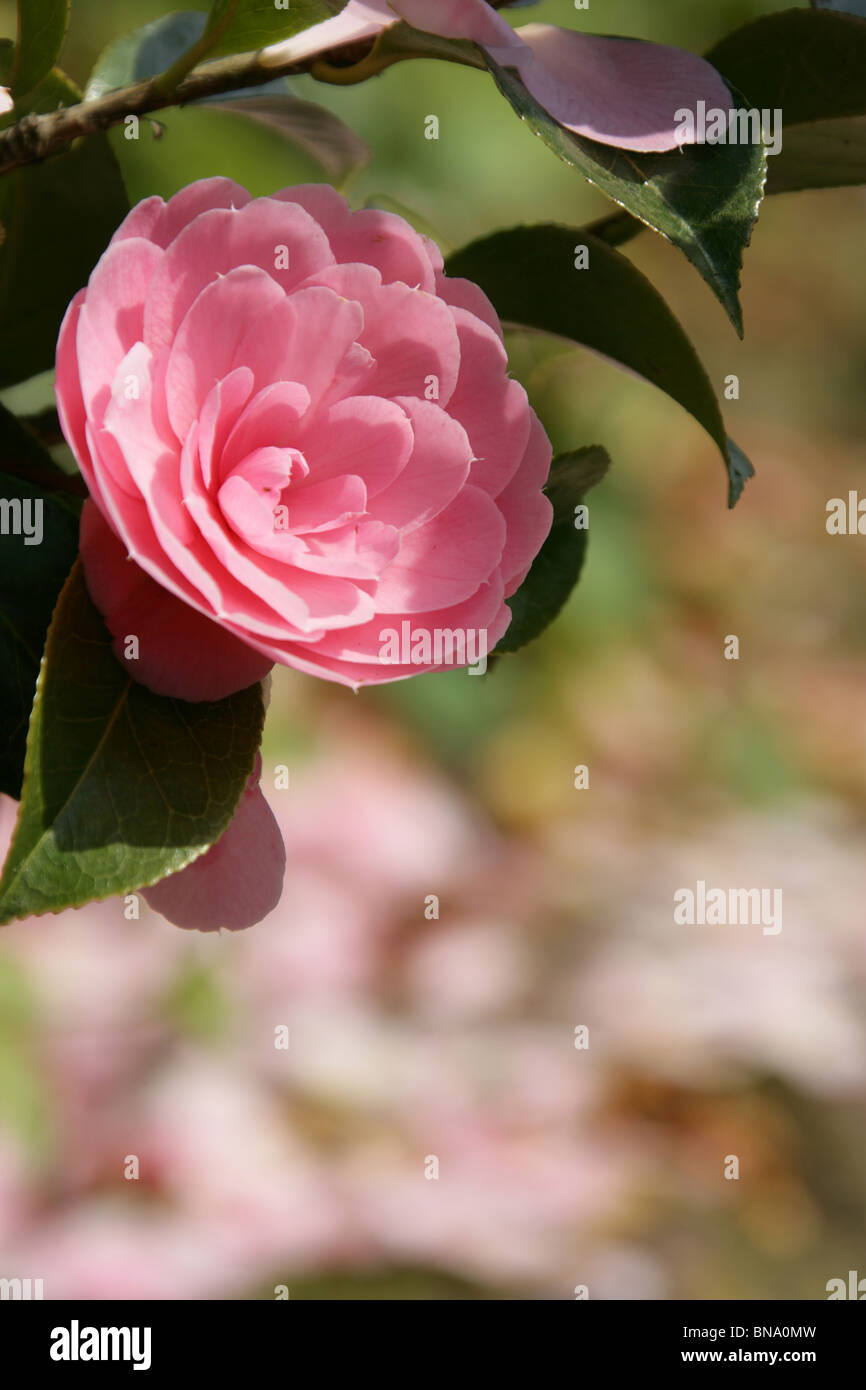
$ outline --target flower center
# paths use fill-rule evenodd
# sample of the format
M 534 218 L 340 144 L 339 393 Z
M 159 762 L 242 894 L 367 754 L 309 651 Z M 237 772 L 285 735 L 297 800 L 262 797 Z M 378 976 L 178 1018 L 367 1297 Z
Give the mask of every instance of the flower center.
M 285 495 L 292 483 L 297 483 L 309 475 L 309 467 L 302 453 L 298 449 L 269 446 L 256 449 L 244 458 L 226 478 L 218 492 L 218 503 L 229 525 L 242 536 L 249 538 L 266 536 L 281 528 L 279 510 L 287 505 Z

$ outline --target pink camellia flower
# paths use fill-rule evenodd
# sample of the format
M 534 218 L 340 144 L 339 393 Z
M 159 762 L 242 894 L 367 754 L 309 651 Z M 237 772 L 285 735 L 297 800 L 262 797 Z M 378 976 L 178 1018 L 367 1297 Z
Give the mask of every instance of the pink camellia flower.
M 527 89 L 555 120 L 568 129 L 599 142 L 641 152 L 666 152 L 688 142 L 677 111 L 695 111 L 698 101 L 727 110 L 731 104 L 731 93 L 717 71 L 708 62 L 685 50 L 644 41 L 587 34 L 543 24 L 528 24 L 516 30 L 484 0 L 352 0 L 339 15 L 266 50 L 266 61 L 309 58 L 342 45 L 374 37 L 403 18 L 417 29 L 448 38 L 471 40 L 487 51 L 498 65 L 516 69 Z
M 121 651 L 126 635 L 139 637 L 134 676 L 158 693 L 194 700 L 219 698 L 261 679 L 275 661 L 354 687 L 461 662 L 461 647 L 436 645 L 438 633 L 484 634 L 484 652 L 495 646 L 511 620 L 505 600 L 521 584 L 551 525 L 552 509 L 542 492 L 551 459 L 551 446 L 520 385 L 509 378 L 499 322 L 487 298 L 470 282 L 446 277 L 438 248 L 391 212 L 353 211 L 328 185 L 303 186 L 256 199 L 227 178 L 194 182 L 166 203 L 153 196 L 132 209 L 67 313 L 58 344 L 56 390 L 60 419 L 91 493 L 82 516 L 81 548 L 88 589 Z M 384 634 L 400 633 L 400 646 L 383 649 Z

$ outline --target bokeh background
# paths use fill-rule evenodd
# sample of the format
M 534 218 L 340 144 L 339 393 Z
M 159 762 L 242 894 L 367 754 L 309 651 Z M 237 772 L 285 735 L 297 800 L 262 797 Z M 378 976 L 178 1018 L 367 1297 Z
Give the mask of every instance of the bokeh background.
M 261 925 L 238 937 L 184 934 L 147 910 L 127 921 L 122 901 L 10 926 L 0 938 L 0 1275 L 43 1278 L 46 1298 L 271 1298 L 280 1284 L 296 1299 L 573 1298 L 577 1284 L 599 1299 L 824 1298 L 827 1280 L 866 1269 L 866 864 L 866 555 L 862 538 L 826 535 L 826 500 L 859 487 L 863 471 L 866 285 L 862 271 L 864 192 L 848 189 L 766 202 L 744 269 L 745 343 L 740 343 L 699 277 L 671 247 L 648 233 L 627 248 L 680 316 L 718 385 L 738 374 L 741 399 L 725 404 L 730 429 L 758 468 L 738 508 L 726 511 L 724 470 L 698 427 L 670 401 L 591 355 L 540 335 L 512 335 L 511 359 L 558 449 L 603 442 L 615 466 L 590 499 L 591 545 L 584 579 L 560 619 L 539 642 L 480 678 L 449 672 L 359 694 L 284 671 L 275 681 L 266 734 L 264 787 L 286 834 L 289 866 L 281 907 Z M 482 73 L 418 61 L 348 90 L 298 80 L 296 93 L 329 106 L 363 136 L 373 155 L 345 190 L 352 201 L 391 199 L 448 249 L 499 227 L 530 221 L 588 222 L 611 207 L 524 129 Z M 168 112 L 162 139 L 112 137 L 133 200 L 212 174 L 231 174 L 257 194 L 326 175 L 276 134 L 220 112 Z M 664 40 L 702 51 L 740 22 L 787 7 L 771 0 L 605 0 L 580 15 L 564 0 L 515 16 Z M 673 924 L 672 893 L 696 883 L 783 889 L 783 932 Z M 76 5 L 63 65 L 81 83 L 108 40 L 167 11 L 157 0 L 91 0 Z M 3 397 L 20 408 L 51 388 L 45 379 Z M 424 140 L 424 116 L 439 115 L 440 140 Z M 723 659 L 727 635 L 740 637 L 740 661 Z M 3 0 L 0 33 L 14 33 L 13 7 Z M 574 789 L 575 765 L 590 767 L 589 790 Z M 740 1179 L 725 1180 L 726 1156 L 739 1157 Z M 276 1028 L 289 1028 L 289 1050 L 274 1047 Z

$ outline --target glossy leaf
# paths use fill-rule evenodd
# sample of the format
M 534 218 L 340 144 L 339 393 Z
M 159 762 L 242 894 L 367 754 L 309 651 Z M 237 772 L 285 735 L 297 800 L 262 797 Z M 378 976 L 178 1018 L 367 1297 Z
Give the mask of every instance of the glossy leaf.
M 262 689 L 259 684 L 219 702 L 188 703 L 157 696 L 133 681 L 112 653 L 110 638 L 87 593 L 80 564 L 76 564 L 63 590 L 49 632 L 28 738 L 23 791 L 13 842 L 0 881 L 0 923 L 31 914 L 42 914 L 146 887 L 189 864 L 217 840 L 229 824 L 253 768 L 263 721 Z
M 602 479 L 610 466 L 609 456 L 601 446 L 589 446 L 554 458 L 546 490 L 553 506 L 554 514 L 551 530 L 522 585 L 508 601 L 512 614 L 511 624 L 495 650 L 497 654 L 514 652 L 539 636 L 558 615 L 579 579 L 584 563 L 588 540 L 588 528 L 576 526 L 575 508 L 581 504 L 587 490 Z
M 14 475 L 38 489 L 66 491 L 69 495 L 69 503 L 76 511 L 80 511 L 80 498 L 84 487 L 83 480 L 63 473 L 35 435 L 17 417 L 0 404 L 0 473 Z
M 18 0 L 18 19 L 16 52 L 10 85 L 15 98 L 25 95 L 35 88 L 54 66 L 63 44 L 69 19 L 69 0 Z
M 743 454 L 728 440 L 715 392 L 691 342 L 661 296 L 629 260 L 585 230 L 545 225 L 499 231 L 454 253 L 445 264 L 448 273 L 475 281 L 488 294 L 502 320 L 554 333 L 591 348 L 650 381 L 682 405 L 699 421 L 718 445 L 729 474 L 729 505 L 733 507 L 753 469 Z M 575 269 L 575 253 L 578 246 L 588 248 L 589 268 Z
M 517 113 L 557 156 L 580 171 L 588 180 L 642 222 L 664 235 L 687 256 L 722 303 L 738 332 L 742 335 L 742 316 L 738 295 L 743 255 L 760 209 L 766 173 L 766 157 L 762 145 L 693 145 L 666 154 L 640 154 L 602 145 L 574 134 L 560 126 L 529 93 L 515 70 L 501 67 L 488 54 L 488 65 L 499 87 Z M 732 92 L 732 107 L 743 105 L 737 93 Z
M 760 209 L 766 175 L 766 158 L 763 145 L 691 145 L 666 154 L 640 154 L 585 139 L 559 125 L 526 88 L 515 69 L 500 66 L 492 56 L 468 41 L 448 39 L 419 31 L 402 22 L 381 33 L 368 57 L 357 65 L 361 76 L 406 59 L 432 58 L 488 69 L 515 111 L 558 157 L 570 165 L 625 209 L 611 237 L 615 245 L 628 240 L 645 225 L 653 228 L 677 246 L 697 268 L 727 311 L 738 333 L 742 336 L 742 315 L 738 296 L 743 255 Z M 352 69 L 340 69 L 342 82 L 351 80 Z M 732 106 L 742 106 L 740 94 L 732 90 Z
M 779 158 L 771 162 L 768 192 L 774 194 L 812 189 L 858 185 L 866 183 L 866 117 L 813 122 L 788 128 L 784 136 L 784 148 Z
M 745 93 L 750 106 L 782 109 L 786 126 L 810 121 L 866 114 L 866 22 L 851 15 L 807 10 L 790 10 L 764 17 L 729 34 L 706 55 L 708 60 Z

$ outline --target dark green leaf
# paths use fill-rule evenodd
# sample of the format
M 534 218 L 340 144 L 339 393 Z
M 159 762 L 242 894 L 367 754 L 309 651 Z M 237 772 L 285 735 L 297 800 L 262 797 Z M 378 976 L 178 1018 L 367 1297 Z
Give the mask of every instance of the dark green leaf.
M 112 652 L 108 632 L 88 597 L 80 564 L 75 566 L 62 593 L 49 632 L 29 731 L 21 805 L 13 841 L 0 881 L 0 923 L 31 914 L 42 914 L 137 890 L 185 867 L 213 844 L 227 828 L 254 765 L 264 716 L 260 684 L 218 702 L 189 703 L 157 696 L 131 680 Z
M 718 44 L 705 56 L 727 79 L 745 92 L 750 104 L 760 108 L 782 108 L 786 126 L 809 121 L 866 114 L 866 23 L 852 16 L 831 12 L 789 10 L 766 16 L 733 32 Z
M 729 505 L 733 507 L 753 470 L 743 454 L 729 443 L 714 389 L 688 337 L 658 292 L 629 260 L 585 230 L 543 225 L 499 231 L 454 253 L 445 264 L 448 273 L 475 281 L 488 295 L 503 320 L 561 335 L 591 348 L 652 382 L 684 407 L 699 421 L 718 445 L 729 472 Z M 576 246 L 588 247 L 589 269 L 574 269 Z
M 277 8 L 273 0 L 213 0 L 205 33 L 214 37 L 207 53 L 208 59 L 225 54 L 254 51 L 290 37 L 339 13 L 345 6 L 347 0 L 292 0 L 289 5 Z
M 26 379 L 53 365 L 58 331 L 69 301 L 87 280 L 92 269 L 129 207 L 118 166 L 105 136 L 97 133 L 55 158 L 8 172 L 0 181 L 0 389 Z M 27 102 L 28 110 L 44 112 L 77 102 L 81 94 L 62 74 L 54 71 L 38 86 Z
M 581 502 L 587 491 L 603 480 L 609 470 L 611 463 L 608 453 L 602 446 L 592 445 L 557 455 L 553 460 L 544 490 L 554 509 L 554 526 L 559 521 L 568 519 L 573 528 L 575 506 Z
M 57 466 L 51 456 L 31 431 L 14 415 L 0 404 L 0 472 L 11 474 L 39 488 L 51 489 L 70 480 Z
M 776 193 L 866 182 L 863 118 L 866 114 L 866 23 L 854 13 L 864 13 L 863 7 L 849 14 L 826 10 L 790 10 L 764 17 L 734 32 L 719 43 L 706 57 L 731 81 L 747 93 L 749 103 L 758 108 L 781 111 L 784 124 L 781 153 L 769 157 L 768 193 Z
M 6 473 L 4 463 L 9 438 L 5 428 L 0 433 L 0 650 L 0 791 L 17 799 L 20 795 L 27 729 L 48 625 L 61 589 L 78 551 L 78 509 L 64 497 L 50 494 Z M 53 464 L 47 455 L 46 471 L 50 474 Z
M 539 636 L 559 613 L 580 577 L 587 549 L 588 529 L 576 526 L 575 508 L 580 505 L 587 490 L 603 478 L 610 465 L 609 456 L 601 446 L 589 446 L 554 458 L 546 491 L 553 505 L 554 515 L 551 530 L 522 585 L 508 601 L 512 614 L 511 624 L 495 650 L 497 654 L 514 652 Z
M 501 91 L 521 118 L 560 157 L 631 214 L 666 237 L 684 253 L 701 274 L 725 308 L 738 332 L 742 336 L 742 317 L 738 295 L 743 255 L 759 212 L 766 173 L 764 145 L 742 144 L 691 145 L 667 154 L 640 154 L 597 143 L 576 135 L 560 126 L 530 94 L 515 70 L 501 67 L 487 54 L 488 65 Z M 739 93 L 732 91 L 732 108 L 745 105 Z
M 32 91 L 51 70 L 60 52 L 66 32 L 69 16 L 69 0 L 18 0 L 18 24 L 15 60 L 10 84 L 13 94 L 17 98 Z
M 749 242 L 763 196 L 767 160 L 763 145 L 691 145 L 666 154 L 640 154 L 591 141 L 561 127 L 526 89 L 516 70 L 500 66 L 490 54 L 471 43 L 426 35 L 401 22 L 381 35 L 370 58 L 362 64 L 365 69 L 413 58 L 438 58 L 476 67 L 487 67 L 515 111 L 558 157 L 582 173 L 588 180 L 626 210 L 611 223 L 610 244 L 622 244 L 647 225 L 667 237 L 695 265 L 727 311 L 738 333 L 742 336 L 742 317 L 738 295 L 743 254 Z M 732 89 L 732 106 L 743 106 L 741 94 Z
M 788 128 L 785 133 L 783 150 L 778 158 L 771 160 L 767 192 L 773 194 L 813 189 L 858 185 L 866 183 L 866 117 L 813 122 Z

